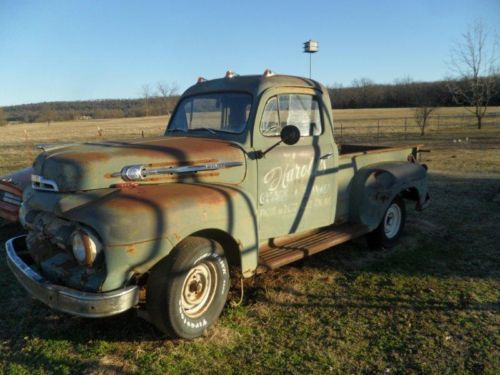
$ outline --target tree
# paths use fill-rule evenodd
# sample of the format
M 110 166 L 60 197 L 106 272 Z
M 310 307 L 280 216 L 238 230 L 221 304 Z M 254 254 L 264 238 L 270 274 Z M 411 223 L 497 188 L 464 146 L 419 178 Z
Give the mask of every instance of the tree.
M 170 113 L 175 103 L 175 97 L 178 96 L 178 88 L 177 84 L 173 83 L 165 83 L 159 82 L 157 85 L 158 93 L 162 100 L 162 105 L 163 109 L 161 112 L 166 111 L 166 113 Z
M 149 84 L 145 84 L 142 88 L 142 95 L 144 103 L 144 110 L 145 116 L 149 116 L 149 108 L 151 93 L 150 85 Z
M 38 121 L 43 122 L 47 121 L 46 122 L 49 127 L 50 123 L 54 120 L 54 112 L 51 107 L 50 103 L 44 103 L 40 114 L 38 118 Z
M 481 21 L 476 21 L 462 36 L 451 51 L 451 56 L 449 64 L 453 79 L 449 83 L 449 88 L 456 103 L 464 106 L 467 110 L 475 115 L 478 129 L 482 128 L 482 120 L 486 112 L 491 99 L 496 93 L 498 69 L 496 51 L 497 40 L 492 39 Z
M 6 117 L 5 112 L 1 106 L 0 108 L 0 126 L 2 126 L 7 124 L 7 120 Z
M 436 108 L 436 107 L 427 106 L 425 105 L 421 105 L 423 106 L 416 107 L 414 111 L 414 117 L 415 121 L 420 129 L 420 134 L 421 136 L 425 135 L 425 128 L 426 130 L 428 124 L 428 120 L 431 114 Z
M 408 92 L 408 96 L 413 96 L 413 104 L 415 105 L 414 114 L 414 119 L 416 123 L 420 130 L 420 135 L 423 136 L 425 135 L 425 131 L 429 123 L 428 121 L 431 115 L 437 108 L 435 99 L 433 95 L 434 88 L 430 85 L 425 83 L 414 83 L 410 86 L 407 86 Z

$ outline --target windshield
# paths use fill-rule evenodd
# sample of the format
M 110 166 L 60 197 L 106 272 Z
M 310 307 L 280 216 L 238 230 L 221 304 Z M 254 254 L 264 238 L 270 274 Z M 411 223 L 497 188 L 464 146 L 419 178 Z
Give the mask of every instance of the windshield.
M 245 129 L 251 109 L 252 96 L 248 94 L 238 93 L 215 93 L 193 96 L 184 98 L 179 105 L 168 127 L 167 132 L 173 132 L 177 131 L 184 132 L 199 130 L 204 130 L 210 132 L 219 132 L 240 133 Z

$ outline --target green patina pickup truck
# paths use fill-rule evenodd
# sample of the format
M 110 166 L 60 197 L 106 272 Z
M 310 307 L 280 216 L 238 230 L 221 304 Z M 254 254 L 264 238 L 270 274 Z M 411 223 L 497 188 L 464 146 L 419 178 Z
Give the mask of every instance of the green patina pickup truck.
M 47 148 L 34 160 L 31 186 L 25 190 L 19 217 L 28 234 L 6 242 L 8 264 L 20 283 L 35 297 L 55 309 L 84 317 L 104 317 L 137 307 L 162 331 L 172 337 L 195 338 L 216 321 L 224 306 L 230 284 L 230 270 L 238 270 L 245 277 L 277 268 L 365 234 L 373 246 L 391 247 L 401 234 L 406 219 L 404 200 L 415 201 L 417 210 L 423 209 L 429 202 L 426 167 L 417 163 L 417 146 L 379 147 L 335 144 L 331 106 L 327 90 L 314 80 L 274 74 L 267 70 L 262 76 L 237 76 L 229 72 L 224 79 L 200 80 L 183 94 L 163 136 L 124 142 L 85 143 Z

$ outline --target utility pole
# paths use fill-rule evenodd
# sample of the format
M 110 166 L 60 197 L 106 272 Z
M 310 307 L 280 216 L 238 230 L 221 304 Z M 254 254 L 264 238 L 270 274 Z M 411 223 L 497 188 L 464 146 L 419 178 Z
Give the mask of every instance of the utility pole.
M 312 74 L 312 54 L 318 52 L 319 49 L 318 42 L 311 39 L 303 43 L 304 53 L 308 53 L 309 55 L 309 78 L 311 78 Z

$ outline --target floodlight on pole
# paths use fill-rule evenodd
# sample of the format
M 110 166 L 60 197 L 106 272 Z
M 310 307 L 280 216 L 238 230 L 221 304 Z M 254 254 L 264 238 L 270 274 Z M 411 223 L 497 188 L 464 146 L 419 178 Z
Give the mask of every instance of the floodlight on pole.
M 314 40 L 311 39 L 303 43 L 304 53 L 308 53 L 309 55 L 309 78 L 311 78 L 312 58 L 312 54 L 318 52 L 319 48 L 318 42 Z

